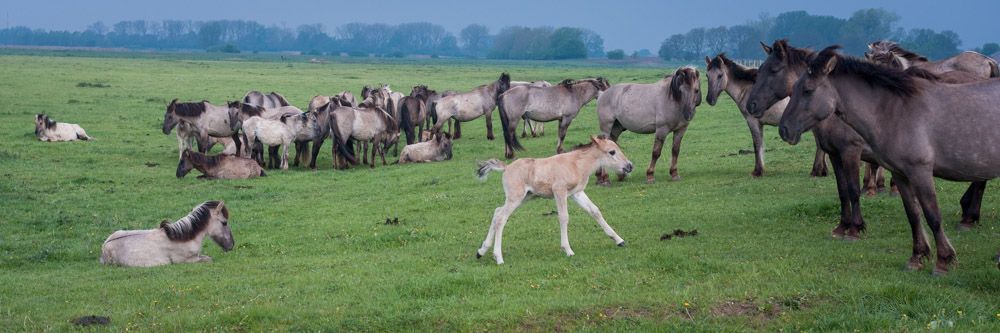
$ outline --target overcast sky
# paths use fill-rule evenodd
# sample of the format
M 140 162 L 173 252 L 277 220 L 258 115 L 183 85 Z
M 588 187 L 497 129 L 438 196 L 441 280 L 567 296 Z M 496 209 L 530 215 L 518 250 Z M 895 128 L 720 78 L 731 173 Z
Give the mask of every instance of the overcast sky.
M 606 49 L 622 48 L 629 51 L 646 48 L 656 52 L 661 41 L 672 34 L 683 33 L 692 28 L 740 24 L 766 13 L 773 15 L 792 10 L 805 10 L 812 14 L 832 15 L 845 18 L 858 9 L 876 7 L 893 11 L 901 16 L 900 25 L 905 28 L 930 28 L 936 30 L 952 30 L 959 34 L 966 48 L 979 46 L 986 42 L 1000 41 L 997 19 L 1000 14 L 1000 0 L 945 1 L 899 0 L 879 1 L 869 0 L 804 1 L 800 0 L 738 1 L 723 0 L 681 1 L 573 0 L 559 1 L 533 0 L 475 1 L 428 0 L 334 1 L 302 0 L 239 1 L 229 0 L 175 0 L 169 1 L 109 0 L 4 0 L 0 12 L 4 27 L 23 25 L 28 27 L 61 30 L 82 30 L 93 22 L 102 21 L 109 26 L 118 21 L 140 19 L 148 20 L 181 19 L 199 20 L 230 19 L 254 20 L 266 25 L 277 25 L 293 28 L 303 24 L 322 23 L 331 34 L 338 25 L 355 22 L 392 24 L 425 21 L 441 25 L 456 34 L 468 24 L 479 23 L 488 26 L 493 34 L 503 27 L 512 25 L 533 26 L 571 26 L 592 29 L 604 37 Z

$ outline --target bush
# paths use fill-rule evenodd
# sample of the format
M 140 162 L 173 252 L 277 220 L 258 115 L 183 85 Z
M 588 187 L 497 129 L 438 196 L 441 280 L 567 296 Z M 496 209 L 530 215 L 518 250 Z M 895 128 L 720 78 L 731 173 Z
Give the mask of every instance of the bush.
M 229 44 L 224 44 L 226 45 L 221 45 L 210 47 L 205 51 L 209 52 L 233 53 L 240 53 L 240 51 L 235 45 Z
M 624 59 L 625 55 L 625 52 L 621 49 L 616 49 L 607 52 L 607 58 L 613 60 L 620 60 Z

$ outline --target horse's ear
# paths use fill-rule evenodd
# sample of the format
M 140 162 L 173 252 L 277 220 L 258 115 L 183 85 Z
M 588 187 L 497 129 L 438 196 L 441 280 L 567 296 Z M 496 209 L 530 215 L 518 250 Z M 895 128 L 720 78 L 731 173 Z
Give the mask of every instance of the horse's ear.
M 773 48 L 767 45 L 762 41 L 759 42 L 764 52 L 769 55 L 772 53 L 773 49 Z
M 704 61 L 705 59 L 706 66 L 710 66 L 711 62 L 710 58 L 707 56 L 705 56 Z
M 826 61 L 824 65 L 823 63 L 822 71 L 824 75 L 828 75 L 836 68 L 837 60 L 837 56 L 831 56 Z

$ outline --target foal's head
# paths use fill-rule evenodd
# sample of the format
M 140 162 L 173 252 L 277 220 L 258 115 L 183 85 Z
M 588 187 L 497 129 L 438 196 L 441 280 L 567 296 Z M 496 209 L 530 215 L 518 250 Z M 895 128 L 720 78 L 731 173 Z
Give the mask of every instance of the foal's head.
M 626 174 L 630 173 L 633 169 L 633 165 L 625 154 L 615 142 L 602 136 L 591 137 L 591 142 L 585 146 L 597 153 L 598 163 L 600 167 L 614 170 L 619 173 Z

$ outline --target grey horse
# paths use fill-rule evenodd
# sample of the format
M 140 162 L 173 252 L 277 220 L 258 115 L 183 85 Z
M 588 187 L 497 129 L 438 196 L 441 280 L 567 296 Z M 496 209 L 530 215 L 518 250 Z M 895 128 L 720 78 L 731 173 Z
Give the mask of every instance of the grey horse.
M 500 95 L 509 88 L 510 80 L 509 74 L 503 72 L 497 81 L 488 84 L 482 85 L 469 92 L 456 94 L 442 97 L 436 103 L 433 109 L 436 121 L 431 131 L 438 133 L 447 120 L 454 118 L 457 122 L 467 122 L 485 115 L 488 141 L 494 139 L 492 127 L 492 112 L 496 105 Z M 460 132 L 456 129 L 452 139 L 460 138 Z
M 642 134 L 656 133 L 651 162 L 646 172 L 647 183 L 653 183 L 655 165 L 660 156 L 665 139 L 668 134 L 673 133 L 672 155 L 670 173 L 673 180 L 680 180 L 677 170 L 677 164 L 681 141 L 689 123 L 693 119 L 696 108 L 701 102 L 699 74 L 696 68 L 684 67 L 677 70 L 673 75 L 669 75 L 654 83 L 648 84 L 618 84 L 610 87 L 598 100 L 597 110 L 601 132 L 616 142 L 621 133 L 626 130 Z M 610 183 L 607 174 L 602 170 L 597 172 L 598 184 L 606 185 Z M 619 174 L 619 180 L 623 179 L 625 175 Z
M 528 85 L 522 85 L 514 87 L 501 95 L 499 99 L 499 110 L 505 143 L 505 156 L 509 159 L 514 157 L 514 150 L 523 150 L 523 146 L 518 142 L 516 131 L 519 120 L 523 117 L 539 122 L 559 121 L 559 136 L 556 149 L 557 153 L 563 153 L 563 143 L 568 127 L 584 105 L 594 99 L 602 92 L 608 89 L 609 84 L 606 79 L 600 77 L 578 80 L 565 80 L 559 84 L 549 87 L 540 87 Z
M 985 55 L 971 51 L 965 51 L 951 57 L 938 61 L 930 61 L 925 57 L 905 49 L 894 42 L 883 40 L 868 44 L 868 50 L 865 54 L 866 59 L 876 62 L 891 65 L 897 68 L 906 69 L 910 67 L 917 67 L 938 74 L 952 71 L 967 72 L 984 79 L 994 77 L 1000 77 L 997 61 Z

